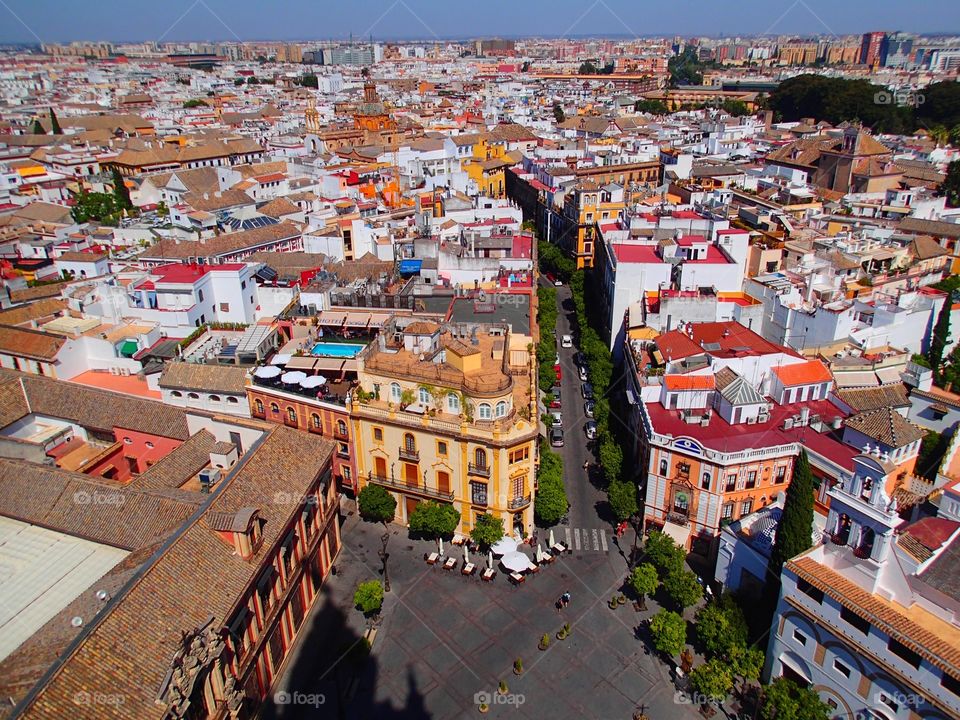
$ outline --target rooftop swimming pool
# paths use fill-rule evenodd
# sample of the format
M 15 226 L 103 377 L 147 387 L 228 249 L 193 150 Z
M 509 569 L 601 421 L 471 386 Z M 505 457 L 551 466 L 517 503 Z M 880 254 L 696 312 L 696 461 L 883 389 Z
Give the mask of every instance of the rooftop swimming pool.
M 318 342 L 312 348 L 311 352 L 312 356 L 343 358 L 355 358 L 365 346 L 364 344 L 342 343 Z

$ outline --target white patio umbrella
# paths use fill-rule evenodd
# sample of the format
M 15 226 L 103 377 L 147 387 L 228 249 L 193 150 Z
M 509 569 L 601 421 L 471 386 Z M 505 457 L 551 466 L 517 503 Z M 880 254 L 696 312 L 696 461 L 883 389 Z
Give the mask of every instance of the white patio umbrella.
M 322 376 L 309 376 L 299 382 L 302 388 L 311 389 L 324 385 L 326 383 L 326 379 Z
M 263 366 L 256 369 L 254 375 L 259 378 L 268 379 L 276 377 L 281 374 L 282 370 L 278 367 L 272 365 L 270 366 Z
M 465 565 L 470 563 L 468 552 L 468 548 L 466 544 L 465 543 L 463 547 L 464 555 L 464 561 Z
M 493 553 L 492 551 L 488 553 L 488 568 L 493 571 L 494 566 L 494 562 Z
M 285 384 L 298 384 L 303 381 L 307 377 L 305 373 L 301 371 L 292 371 L 286 372 L 281 376 L 281 382 Z
M 514 551 L 506 554 L 501 558 L 501 562 L 506 569 L 515 572 L 519 572 L 527 570 L 530 565 L 530 561 L 528 557 L 522 553 Z
M 553 529 L 551 528 L 549 532 L 549 547 L 552 547 L 551 548 L 555 545 L 555 541 Z
M 542 563 L 545 555 L 542 549 L 542 545 L 538 543 L 537 547 L 536 558 L 537 563 Z
M 442 557 L 444 551 L 442 538 L 438 538 L 439 549 L 439 553 Z
M 502 555 L 516 551 L 518 544 L 515 539 L 508 536 L 504 536 L 490 547 L 493 554 Z
M 277 354 L 272 358 L 271 363 L 273 365 L 285 365 L 290 362 L 292 358 L 292 354 Z

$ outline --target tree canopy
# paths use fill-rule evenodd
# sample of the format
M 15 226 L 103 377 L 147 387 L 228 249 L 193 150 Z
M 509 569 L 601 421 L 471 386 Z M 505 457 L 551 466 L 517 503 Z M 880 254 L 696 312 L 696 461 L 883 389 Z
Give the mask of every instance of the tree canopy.
M 748 628 L 743 612 L 730 595 L 725 595 L 717 601 L 707 604 L 697 612 L 695 623 L 697 637 L 710 656 L 727 656 L 733 647 L 747 644 Z
M 700 62 L 697 50 L 688 46 L 684 51 L 668 60 L 668 70 L 670 74 L 670 86 L 675 87 L 689 85 L 700 85 L 703 80 L 703 74 L 704 64 Z
M 685 563 L 685 552 L 668 535 L 654 530 L 648 535 L 645 545 L 646 556 L 663 576 L 673 570 L 682 570 Z
M 816 691 L 810 688 L 800 686 L 791 680 L 782 677 L 774 680 L 765 690 L 760 709 L 760 719 L 765 720 L 828 720 L 832 713 L 830 707 L 821 701 Z
M 928 361 L 933 373 L 934 382 L 938 384 L 942 381 L 943 363 L 943 353 L 950 340 L 950 316 L 952 308 L 952 303 L 949 298 L 946 298 L 939 312 L 933 331 L 927 356 Z
M 960 207 L 960 160 L 955 160 L 948 165 L 946 176 L 944 182 L 940 185 L 939 190 L 940 194 L 945 196 L 947 205 L 951 207 Z
M 628 520 L 639 512 L 639 501 L 637 485 L 629 481 L 616 480 L 608 485 L 608 501 L 613 512 L 618 521 Z
M 64 134 L 62 130 L 57 117 L 52 107 L 51 107 L 49 111 L 49 116 L 51 127 L 51 133 L 55 135 L 59 135 Z
M 649 627 L 654 646 L 657 650 L 671 656 L 679 655 L 686 642 L 686 622 L 679 614 L 666 610 L 661 610 L 650 619 Z
M 190 109 L 198 107 L 205 107 L 209 105 L 205 100 L 201 99 L 193 98 L 188 100 L 183 103 L 183 109 Z
M 553 106 L 553 113 L 556 123 L 559 124 L 563 123 L 565 120 L 565 113 L 562 107 L 559 102 L 555 102 Z
M 652 114 L 657 115 L 664 115 L 669 113 L 669 108 L 662 100 L 652 99 L 643 99 L 635 102 L 634 107 L 635 112 Z
M 76 196 L 76 202 L 71 211 L 71 215 L 76 222 L 81 223 L 93 221 L 99 221 L 109 225 L 116 225 L 119 220 L 121 209 L 118 205 L 116 196 L 112 193 L 90 192 L 83 192 Z
M 504 527 L 502 519 L 495 517 L 487 512 L 478 517 L 474 526 L 470 534 L 472 539 L 484 548 L 488 548 L 502 538 L 504 534 Z
M 540 454 L 541 461 L 538 473 L 538 488 L 535 499 L 534 510 L 536 521 L 542 526 L 551 526 L 556 524 L 567 511 L 569 506 L 563 481 L 563 465 L 561 456 L 551 450 L 545 441 L 541 441 Z
M 357 497 L 358 509 L 361 517 L 365 520 L 373 522 L 380 522 L 385 524 L 393 520 L 396 510 L 396 500 L 386 489 L 379 485 L 367 484 L 359 493 Z
M 371 580 L 360 583 L 355 591 L 354 600 L 355 606 L 365 614 L 369 615 L 377 612 L 381 609 L 384 596 L 384 590 L 382 584 L 377 580 Z
M 33 122 L 31 132 L 36 135 L 42 135 L 47 134 L 40 120 L 35 118 Z
M 702 599 L 703 590 L 695 573 L 685 569 L 678 569 L 674 568 L 667 573 L 662 582 L 663 589 L 673 602 L 682 609 L 694 605 Z
M 631 586 L 641 599 L 654 594 L 659 586 L 660 582 L 656 569 L 651 563 L 642 563 L 631 571 L 629 582 Z
M 714 658 L 693 669 L 690 674 L 690 683 L 693 690 L 713 702 L 720 703 L 726 698 L 733 686 L 733 677 L 729 665 L 719 658 Z
M 129 210 L 133 208 L 133 204 L 131 200 L 129 191 L 123 178 L 118 169 L 115 166 L 112 170 L 112 175 L 113 191 L 118 209 L 123 210 Z
M 786 491 L 784 505 L 776 533 L 770 560 L 770 570 L 777 583 L 783 565 L 787 560 L 808 549 L 812 542 L 812 534 L 814 494 L 813 479 L 806 451 L 802 449 L 795 462 L 792 479 Z
M 423 534 L 434 538 L 452 535 L 459 523 L 461 518 L 460 513 L 450 504 L 425 501 L 418 504 L 408 519 L 410 531 Z

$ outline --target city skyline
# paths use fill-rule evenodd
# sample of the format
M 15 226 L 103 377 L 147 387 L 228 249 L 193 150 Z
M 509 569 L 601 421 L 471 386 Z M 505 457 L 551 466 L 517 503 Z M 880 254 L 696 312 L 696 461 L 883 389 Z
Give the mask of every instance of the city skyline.
M 960 7 L 940 2 L 914 6 L 906 14 L 901 3 L 885 0 L 873 3 L 851 2 L 838 7 L 822 0 L 798 0 L 773 3 L 747 0 L 735 10 L 694 0 L 652 10 L 649 6 L 617 0 L 596 0 L 592 4 L 536 0 L 500 13 L 490 6 L 441 6 L 427 0 L 360 0 L 347 6 L 324 7 L 301 0 L 291 0 L 266 11 L 248 0 L 231 3 L 221 0 L 189 0 L 176 4 L 123 3 L 107 0 L 90 5 L 65 7 L 48 0 L 8 0 L 0 9 L 7 19 L 0 30 L 0 43 L 101 42 L 242 42 L 354 40 L 407 41 L 461 40 L 484 37 L 563 39 L 693 36 L 716 37 L 750 37 L 787 35 L 810 36 L 852 35 L 882 29 L 943 36 L 960 32 Z

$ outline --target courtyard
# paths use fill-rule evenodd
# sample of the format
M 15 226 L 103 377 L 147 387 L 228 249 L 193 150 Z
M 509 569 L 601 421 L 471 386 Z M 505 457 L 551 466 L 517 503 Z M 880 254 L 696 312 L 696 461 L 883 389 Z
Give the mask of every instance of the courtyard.
M 667 667 L 639 637 L 640 622 L 657 608 L 637 613 L 630 604 L 611 611 L 606 601 L 621 588 L 627 565 L 617 552 L 569 552 L 516 588 L 501 571 L 492 583 L 424 563 L 423 553 L 436 549 L 435 543 L 409 539 L 405 528 L 390 525 L 388 572 L 391 584 L 369 658 L 357 657 L 366 623 L 361 613 L 352 607 L 354 587 L 361 581 L 379 577 L 382 526 L 361 521 L 349 510 L 343 528 L 344 545 L 336 575 L 329 577 L 323 594 L 306 620 L 298 642 L 278 683 L 274 701 L 263 709 L 265 718 L 431 718 L 438 720 L 480 716 L 479 702 L 489 703 L 488 718 L 559 718 L 628 719 L 643 705 L 650 718 L 698 717 L 691 706 L 674 702 L 675 692 Z M 570 606 L 558 611 L 556 601 L 565 591 L 571 594 Z M 557 640 L 556 634 L 566 622 L 572 629 L 567 640 Z M 547 651 L 537 649 L 543 634 L 551 636 Z M 516 676 L 513 665 L 519 657 L 524 671 Z M 501 680 L 508 686 L 505 695 L 496 695 Z M 462 555 L 462 549 L 448 547 L 448 555 Z

